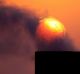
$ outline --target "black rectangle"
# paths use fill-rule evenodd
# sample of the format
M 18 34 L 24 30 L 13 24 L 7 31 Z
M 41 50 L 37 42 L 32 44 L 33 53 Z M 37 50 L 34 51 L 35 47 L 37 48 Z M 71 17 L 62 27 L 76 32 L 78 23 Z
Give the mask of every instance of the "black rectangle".
M 80 54 L 79 52 L 36 52 L 36 63 L 35 61 L 36 66 L 35 71 L 36 69 L 36 74 L 44 74 L 48 73 L 49 74 L 53 74 L 57 69 L 57 73 L 59 69 L 60 71 L 60 68 L 62 72 L 64 68 L 67 72 L 70 68 L 71 70 L 71 67 L 75 68 L 73 66 L 78 63 L 80 62 L 79 58 Z M 77 63 L 76 64 L 76 62 L 77 62 Z M 66 70 L 66 68 L 67 68 L 67 69 Z

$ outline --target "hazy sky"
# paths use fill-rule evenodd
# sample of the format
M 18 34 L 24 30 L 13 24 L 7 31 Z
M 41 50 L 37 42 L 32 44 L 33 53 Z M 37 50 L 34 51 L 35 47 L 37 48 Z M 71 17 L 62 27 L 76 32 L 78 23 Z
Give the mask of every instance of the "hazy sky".
M 70 36 L 73 40 L 76 46 L 80 48 L 80 0 L 6 0 L 8 4 L 12 4 L 10 5 L 14 4 L 15 6 L 15 4 L 22 7 L 26 7 L 24 8 L 28 7 L 36 11 L 37 13 L 42 14 L 47 14 L 45 13 L 48 9 L 48 14 L 54 17 L 55 19 L 55 17 L 61 21 L 65 26 Z

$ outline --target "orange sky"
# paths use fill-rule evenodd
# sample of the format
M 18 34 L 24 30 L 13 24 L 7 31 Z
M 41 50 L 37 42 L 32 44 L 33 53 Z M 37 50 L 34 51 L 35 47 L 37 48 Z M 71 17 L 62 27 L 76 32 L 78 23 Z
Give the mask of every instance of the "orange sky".
M 80 36 L 80 32 L 79 34 L 80 30 L 80 13 L 79 15 L 80 11 L 80 0 L 6 0 L 7 3 L 13 5 L 11 4 L 17 5 L 22 7 L 26 7 L 24 8 L 28 7 L 36 11 L 37 13 L 42 14 L 47 14 L 45 13 L 48 9 L 48 14 L 54 17 L 55 17 L 61 21 L 65 26 L 69 34 L 69 35 L 73 40 L 76 46 L 80 48 L 80 38 L 79 40 Z

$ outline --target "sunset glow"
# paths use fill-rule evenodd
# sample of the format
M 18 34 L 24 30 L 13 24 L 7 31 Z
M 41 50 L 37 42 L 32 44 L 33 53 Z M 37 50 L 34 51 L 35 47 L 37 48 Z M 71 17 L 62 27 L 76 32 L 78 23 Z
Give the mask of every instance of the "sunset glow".
M 57 33 L 58 32 L 59 33 L 64 31 L 64 27 L 62 23 L 61 24 L 58 20 L 51 18 L 46 18 L 45 20 L 44 18 L 44 23 L 48 28 L 48 29 Z
M 49 41 L 56 38 L 56 37 L 60 37 L 64 35 L 65 31 L 65 29 L 62 23 L 57 20 L 58 19 L 50 18 L 43 18 L 45 19 L 41 20 L 39 27 L 37 29 L 37 35 L 41 38 L 45 40 Z
M 38 14 L 42 16 L 43 14 L 43 17 L 46 13 L 46 11 L 48 11 L 48 15 L 55 17 L 56 17 L 62 21 L 60 22 L 63 22 L 66 28 L 67 32 L 72 39 L 75 45 L 80 48 L 80 0 L 41 0 L 43 1 L 39 0 L 3 0 L 6 2 L 3 4 L 11 5 L 20 6 L 21 9 L 21 7 L 26 8 L 30 8 L 36 12 Z

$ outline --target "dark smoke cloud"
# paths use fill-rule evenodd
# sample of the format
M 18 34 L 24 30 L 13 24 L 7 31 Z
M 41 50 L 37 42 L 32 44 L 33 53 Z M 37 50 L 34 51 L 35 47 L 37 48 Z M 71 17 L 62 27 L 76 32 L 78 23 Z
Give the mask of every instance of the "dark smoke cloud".
M 56 38 L 56 39 L 51 41 L 51 43 L 47 43 L 40 40 L 40 43 L 38 44 L 39 46 L 39 51 L 72 51 L 76 50 L 73 44 L 71 39 L 66 35 L 64 37 L 60 38 Z

